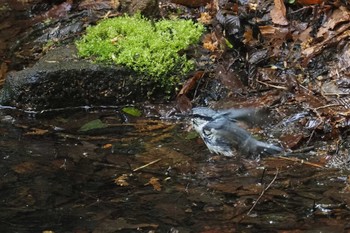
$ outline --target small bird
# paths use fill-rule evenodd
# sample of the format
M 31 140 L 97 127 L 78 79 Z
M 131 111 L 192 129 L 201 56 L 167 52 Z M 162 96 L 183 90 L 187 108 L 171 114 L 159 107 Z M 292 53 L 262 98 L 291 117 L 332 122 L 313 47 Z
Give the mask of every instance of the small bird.
M 244 121 L 250 123 L 255 123 L 259 121 L 259 115 L 258 110 L 251 108 L 220 110 L 217 111 L 206 107 L 197 107 L 192 109 L 192 124 L 194 128 L 199 134 L 210 151 L 219 154 L 230 157 L 234 156 L 234 148 L 246 157 L 251 157 L 255 158 L 261 155 L 271 155 L 279 153 L 283 151 L 282 148 L 271 144 L 256 140 L 249 132 L 237 125 L 237 121 Z

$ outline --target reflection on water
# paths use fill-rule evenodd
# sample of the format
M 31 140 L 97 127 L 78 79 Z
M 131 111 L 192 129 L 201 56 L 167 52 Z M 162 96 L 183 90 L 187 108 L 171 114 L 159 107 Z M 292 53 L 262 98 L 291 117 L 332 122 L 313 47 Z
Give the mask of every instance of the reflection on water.
M 282 230 L 314 230 L 326 232 L 341 232 L 349 227 L 350 212 L 348 208 L 350 199 L 347 175 L 337 170 L 324 169 L 277 158 L 267 158 L 257 162 L 211 155 L 199 138 L 188 137 L 186 123 L 172 120 L 164 120 L 154 117 L 143 118 L 124 115 L 114 110 L 92 111 L 79 111 L 41 116 L 34 116 L 27 113 L 19 113 L 12 110 L 3 110 L 1 117 L 0 166 L 1 177 L 0 184 L 0 232 L 41 232 L 45 231 L 62 232 L 243 232 L 268 232 Z M 98 122 L 99 126 L 83 131 L 81 127 L 92 122 Z

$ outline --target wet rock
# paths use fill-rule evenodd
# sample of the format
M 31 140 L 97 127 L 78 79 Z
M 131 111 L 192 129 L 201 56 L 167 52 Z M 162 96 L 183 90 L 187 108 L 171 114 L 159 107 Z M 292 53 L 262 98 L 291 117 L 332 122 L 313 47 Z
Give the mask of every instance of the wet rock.
M 3 89 L 0 92 L 0 104 L 14 106 L 21 108 L 38 110 L 52 108 L 58 108 L 87 105 L 119 105 L 144 100 L 149 97 L 149 90 L 154 89 L 154 84 L 145 81 L 141 76 L 137 75 L 132 71 L 123 67 L 108 65 L 110 66 L 95 64 L 85 60 L 77 59 L 76 50 L 74 46 L 67 46 L 59 48 L 50 51 L 36 63 L 33 67 L 19 71 L 8 73 Z

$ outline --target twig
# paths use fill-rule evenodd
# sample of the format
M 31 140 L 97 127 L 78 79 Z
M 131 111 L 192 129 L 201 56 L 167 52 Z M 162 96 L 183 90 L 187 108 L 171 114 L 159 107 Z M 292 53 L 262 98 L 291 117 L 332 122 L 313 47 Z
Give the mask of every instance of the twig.
M 276 170 L 276 173 L 273 179 L 272 180 L 264 190 L 263 188 L 263 190 L 253 205 L 249 210 L 247 214 L 248 215 L 250 215 L 251 212 L 255 207 L 264 194 L 271 186 L 275 181 L 278 175 L 279 171 L 278 167 Z
M 295 162 L 300 162 L 298 163 L 304 164 L 315 167 L 320 168 L 324 168 L 323 166 L 318 164 L 305 161 L 305 160 L 293 157 L 289 157 L 280 156 L 276 157 L 282 159 Z
M 289 90 L 287 88 L 283 86 L 279 86 L 271 84 L 258 80 L 256 80 L 257 82 L 267 86 L 272 87 L 276 89 Z
M 133 169 L 133 172 L 140 170 L 151 165 L 156 163 L 160 161 L 162 159 L 158 159 L 153 161 L 152 161 L 144 165 L 137 168 Z
M 318 107 L 316 107 L 315 110 L 316 111 L 320 109 L 333 107 L 338 106 L 343 106 L 340 104 L 327 104 L 329 105 L 325 105 Z M 348 95 L 348 93 L 345 94 Z

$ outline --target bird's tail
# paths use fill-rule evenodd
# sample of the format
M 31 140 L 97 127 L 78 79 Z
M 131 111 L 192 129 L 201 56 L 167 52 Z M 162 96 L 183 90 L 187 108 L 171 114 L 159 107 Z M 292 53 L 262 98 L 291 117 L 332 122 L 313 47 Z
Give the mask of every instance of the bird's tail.
M 278 146 L 260 141 L 257 141 L 257 147 L 256 147 L 258 154 L 264 156 L 268 156 L 278 154 L 284 151 L 283 148 L 282 148 Z

